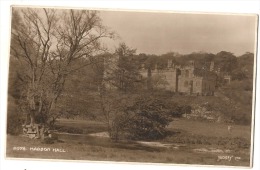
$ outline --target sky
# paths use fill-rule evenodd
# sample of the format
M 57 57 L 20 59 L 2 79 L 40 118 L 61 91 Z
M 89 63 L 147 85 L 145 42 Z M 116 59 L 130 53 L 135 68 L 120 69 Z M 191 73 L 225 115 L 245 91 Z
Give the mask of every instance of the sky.
M 137 53 L 155 54 L 157 55 L 164 54 L 168 52 L 177 52 L 181 54 L 186 54 L 194 52 L 206 52 L 215 54 L 221 51 L 226 51 L 231 52 L 238 56 L 243 54 L 246 52 L 254 52 L 255 44 L 257 15 L 231 15 L 217 14 L 175 13 L 141 12 L 119 11 L 101 11 L 100 14 L 104 25 L 108 27 L 120 36 L 116 41 L 107 41 L 108 46 L 111 50 L 115 49 L 118 43 L 123 42 L 129 47 L 137 49 Z

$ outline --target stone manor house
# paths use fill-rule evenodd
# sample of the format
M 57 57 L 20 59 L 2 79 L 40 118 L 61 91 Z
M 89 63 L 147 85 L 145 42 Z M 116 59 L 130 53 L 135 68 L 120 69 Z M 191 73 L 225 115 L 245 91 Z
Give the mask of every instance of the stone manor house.
M 214 93 L 216 86 L 216 74 L 214 71 L 214 62 L 210 62 L 210 68 L 200 68 L 196 67 L 194 62 L 190 61 L 188 65 L 182 66 L 176 65 L 171 61 L 173 60 L 168 60 L 168 63 L 167 68 L 163 69 L 157 69 L 156 65 L 155 68 L 151 70 L 146 69 L 143 67 L 141 68 L 140 73 L 141 74 L 143 78 L 150 78 L 151 80 L 151 85 L 156 83 L 155 81 L 159 84 L 155 87 L 158 88 L 168 90 L 174 92 L 186 94 L 191 95 L 214 95 Z M 163 82 L 164 83 L 158 83 L 158 80 L 159 81 Z

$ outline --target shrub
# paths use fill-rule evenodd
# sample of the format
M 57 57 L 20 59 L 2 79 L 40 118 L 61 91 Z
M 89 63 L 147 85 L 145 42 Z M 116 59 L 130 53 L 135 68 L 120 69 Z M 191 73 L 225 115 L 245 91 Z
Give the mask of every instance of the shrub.
M 13 114 L 15 113 L 11 114 L 13 113 L 8 113 L 7 118 L 7 133 L 13 135 L 18 135 L 22 133 L 22 125 L 24 120 L 22 115 L 17 113 Z
M 233 115 L 231 116 L 231 120 L 232 120 L 237 124 L 246 125 L 250 125 L 251 123 L 251 114 L 235 114 L 237 115 Z
M 172 119 L 169 113 L 169 110 L 163 102 L 157 99 L 150 97 L 146 98 L 140 98 L 131 106 L 125 109 L 125 116 L 123 116 L 120 120 L 118 124 L 121 131 L 123 130 L 128 139 L 138 140 L 142 139 L 149 140 L 154 139 L 158 139 L 166 136 L 166 127 L 172 120 Z
M 171 116 L 176 117 L 182 117 L 183 114 L 190 114 L 192 109 L 191 106 L 187 105 L 186 105 L 170 104 L 170 110 Z

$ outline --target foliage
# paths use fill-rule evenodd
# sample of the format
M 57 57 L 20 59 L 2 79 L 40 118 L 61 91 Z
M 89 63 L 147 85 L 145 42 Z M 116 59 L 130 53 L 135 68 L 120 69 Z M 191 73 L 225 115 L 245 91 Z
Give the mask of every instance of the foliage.
M 22 128 L 21 128 L 24 121 L 24 118 L 20 115 L 22 114 L 17 114 L 17 113 L 15 114 L 8 114 L 7 117 L 7 133 L 12 135 L 16 135 L 21 134 L 22 130 Z
M 123 128 L 122 127 L 125 122 L 127 122 L 128 118 L 125 114 L 124 110 L 132 105 L 135 100 L 137 96 L 138 95 L 132 94 L 130 96 L 130 94 L 119 91 L 104 91 L 102 90 L 99 94 L 98 100 L 97 98 L 96 101 L 99 104 L 98 109 L 99 107 L 98 112 L 102 113 L 101 114 L 100 117 L 102 117 L 101 121 L 103 121 L 111 138 L 112 139 L 117 141 L 118 139 L 122 137 Z
M 191 112 L 192 107 L 189 105 L 179 105 L 176 103 L 172 103 L 169 105 L 170 111 L 170 113 L 172 117 L 182 117 L 183 114 L 190 114 Z
M 130 94 L 122 92 L 114 91 L 107 91 L 100 94 L 100 99 L 95 101 L 100 104 L 99 110 L 102 114 L 103 119 L 107 127 L 111 139 L 116 140 L 125 139 L 125 138 L 134 140 L 139 139 L 152 139 L 161 138 L 166 135 L 166 126 L 172 121 L 174 117 L 180 117 L 184 114 L 191 114 L 191 106 L 187 104 L 179 104 L 175 102 L 165 100 L 169 97 L 169 93 L 155 93 L 147 92 L 146 94 L 144 90 L 142 94 L 138 92 Z
M 220 93 L 221 92 L 228 98 L 227 103 L 228 104 L 223 105 L 223 108 L 227 108 L 225 109 L 230 112 L 227 114 L 231 120 L 238 124 L 248 125 L 251 124 L 252 112 L 253 89 L 253 83 L 252 79 L 246 79 L 242 80 L 235 80 L 233 81 L 228 85 L 220 89 Z
M 24 123 L 25 119 L 24 115 L 20 113 L 19 112 L 17 106 L 15 102 L 15 97 L 14 99 L 11 95 L 8 100 L 8 106 L 7 123 L 7 133 L 13 135 L 17 135 L 22 133 L 22 124 Z
M 231 116 L 231 120 L 233 120 L 236 124 L 247 125 L 251 125 L 251 114 L 249 113 L 242 113 L 234 115 Z
M 226 73 L 231 73 L 233 69 L 234 70 L 237 66 L 237 57 L 231 53 L 230 52 L 222 51 L 218 53 L 217 53 L 215 57 L 214 56 L 214 61 L 216 65 L 217 65 L 221 72 L 225 74 Z
M 14 16 L 12 22 L 11 57 L 18 59 L 20 66 L 18 72 L 18 77 L 21 84 L 21 92 L 19 92 L 19 104 L 22 112 L 30 115 L 30 123 L 40 123 L 49 124 L 50 118 L 56 118 L 61 113 L 56 111 L 56 106 L 62 94 L 66 80 L 68 80 L 72 74 L 86 66 L 92 65 L 104 61 L 94 59 L 94 56 L 105 50 L 102 46 L 100 40 L 103 38 L 113 38 L 113 33 L 109 31 L 102 24 L 97 11 L 77 10 L 70 10 L 46 9 L 16 8 L 13 12 Z M 84 61 L 85 62 L 78 62 L 76 61 Z
M 154 69 L 156 64 L 158 69 L 163 69 L 167 68 L 167 62 L 169 59 L 173 61 L 173 64 L 178 65 L 187 65 L 191 60 L 195 62 L 195 68 L 203 68 L 209 70 L 211 62 L 214 62 L 214 66 L 213 71 L 218 74 L 217 81 L 217 87 L 220 87 L 226 84 L 223 78 L 224 75 L 231 75 L 232 80 L 240 80 L 253 79 L 254 54 L 248 52 L 240 56 L 236 56 L 230 52 L 222 51 L 216 54 L 201 52 L 195 52 L 188 54 L 183 55 L 178 53 L 172 52 L 160 55 L 154 55 L 140 54 L 135 56 L 134 58 L 141 68 L 141 64 L 147 69 Z
M 40 123 L 53 124 L 57 118 L 62 117 L 70 118 L 80 115 L 88 115 L 86 118 L 102 116 L 112 137 L 116 139 L 123 134 L 132 139 L 151 139 L 165 136 L 165 128 L 172 117 L 179 117 L 183 114 L 189 114 L 191 110 L 191 104 L 205 99 L 188 97 L 182 100 L 181 96 L 173 96 L 172 92 L 153 91 L 154 98 L 144 96 L 136 101 L 136 96 L 132 95 L 133 92 L 144 92 L 139 72 L 140 65 L 145 64 L 145 69 L 154 69 L 156 64 L 158 69 L 163 69 L 167 67 L 167 60 L 172 59 L 174 64 L 186 65 L 189 60 L 194 60 L 198 67 L 204 67 L 209 69 L 209 62 L 215 61 L 215 71 L 220 70 L 218 81 L 219 89 L 223 84 L 223 74 L 231 74 L 233 80 L 230 85 L 225 85 L 226 89 L 222 88 L 224 94 L 234 103 L 225 103 L 215 97 L 211 101 L 210 109 L 219 111 L 236 122 L 249 123 L 252 101 L 253 66 L 254 56 L 251 52 L 238 57 L 231 53 L 224 51 L 214 54 L 201 52 L 182 55 L 172 52 L 158 56 L 145 54 L 136 55 L 136 49 L 132 49 L 123 43 L 119 45 L 114 54 L 102 53 L 106 50 L 102 47 L 100 39 L 108 37 L 112 39 L 113 33 L 103 26 L 97 11 L 75 10 L 66 10 L 62 11 L 51 9 L 18 9 L 13 10 L 12 25 L 11 54 L 10 63 L 9 94 L 19 100 L 19 113 L 28 114 L 31 119 L 29 123 Z M 106 70 L 104 60 L 113 57 L 118 59 L 113 71 L 108 77 L 104 76 Z M 15 127 L 10 127 L 10 123 L 18 127 L 20 123 L 20 116 L 8 114 L 8 127 L 9 131 L 15 131 Z M 154 77 L 153 81 L 157 87 L 168 85 L 162 76 Z M 117 89 L 114 94 L 103 87 L 109 80 Z M 171 100 L 168 104 L 165 99 Z M 174 97 L 178 99 L 171 101 Z M 12 115 L 16 118 L 11 119 Z M 161 93 L 160 97 L 157 93 Z
M 126 114 L 123 122 L 124 127 L 123 128 L 127 134 L 128 139 L 147 139 L 149 140 L 154 139 L 158 139 L 166 136 L 166 128 L 168 124 L 172 121 L 172 118 L 169 113 L 169 110 L 162 100 L 161 101 L 155 98 L 149 97 L 142 97 L 138 99 L 137 99 L 135 103 L 131 106 L 127 108 L 126 107 L 125 114 Z
M 235 68 L 232 72 L 232 79 L 234 80 L 238 80 L 253 79 L 253 75 L 254 61 L 254 54 L 248 52 L 244 54 L 243 55 L 238 57 L 237 60 L 237 68 Z
M 101 112 L 103 113 L 104 121 L 106 125 L 111 139 L 117 141 L 121 139 L 128 139 L 132 140 L 143 139 L 156 139 L 164 137 L 166 134 L 166 127 L 172 120 L 172 116 L 170 113 L 170 107 L 161 100 L 160 100 L 155 97 L 149 96 L 145 94 L 130 94 L 115 92 L 107 92 L 100 95 L 100 100 L 99 100 Z
M 131 92 L 134 90 L 138 89 L 139 86 L 140 88 L 141 81 L 139 72 L 138 68 L 138 64 L 136 64 L 136 62 L 133 58 L 134 55 L 136 50 L 129 47 L 124 43 L 121 43 L 117 49 L 116 50 L 114 55 L 118 58 L 116 62 L 118 62 L 117 63 L 115 67 L 108 76 L 109 79 L 105 81 L 111 81 L 112 79 L 113 84 L 117 89 L 126 93 L 127 92 Z

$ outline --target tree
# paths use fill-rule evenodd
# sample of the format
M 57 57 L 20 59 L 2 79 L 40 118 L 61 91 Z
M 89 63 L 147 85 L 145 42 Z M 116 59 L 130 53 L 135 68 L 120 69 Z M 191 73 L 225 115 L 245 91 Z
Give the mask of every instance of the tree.
M 101 22 L 97 11 L 79 10 L 65 10 L 47 9 L 15 8 L 13 11 L 12 27 L 11 56 L 17 58 L 22 68 L 19 71 L 19 78 L 22 83 L 22 90 L 19 101 L 21 111 L 28 115 L 27 123 L 33 124 L 36 123 L 50 124 L 50 118 L 57 117 L 58 112 L 55 107 L 62 94 L 66 80 L 76 71 L 85 67 L 104 60 L 95 60 L 94 56 L 105 50 L 102 46 L 101 41 L 102 38 L 113 38 L 114 33 L 109 31 Z M 76 62 L 81 60 L 85 62 Z
M 226 74 L 230 74 L 232 71 L 233 70 L 237 67 L 237 57 L 232 54 L 231 52 L 222 51 L 218 53 L 217 53 L 214 59 L 215 64 L 219 67 L 221 72 Z
M 108 93 L 110 95 L 102 96 L 101 107 L 103 111 L 108 131 L 111 139 L 115 141 L 122 139 L 138 140 L 143 139 L 158 139 L 167 136 L 166 126 L 172 121 L 172 117 L 171 112 L 167 105 L 162 101 L 153 97 L 145 97 L 141 95 L 131 95 L 123 93 Z
M 125 131 L 125 126 L 127 122 L 128 124 L 129 118 L 125 113 L 125 109 L 133 105 L 134 102 L 137 96 L 138 95 L 132 94 L 130 94 L 118 91 L 117 92 L 111 91 L 106 91 L 105 93 L 103 92 L 100 93 L 100 98 L 98 102 L 100 105 L 101 112 L 103 116 L 103 120 L 107 128 L 107 130 L 111 139 L 117 141 L 124 135 Z
M 248 52 L 242 55 L 237 58 L 237 67 L 233 70 L 231 76 L 232 74 L 232 79 L 235 80 L 236 80 L 253 79 L 253 75 L 254 59 L 254 54 Z
M 128 47 L 125 43 L 121 43 L 115 52 L 115 55 L 118 56 L 118 63 L 116 68 L 111 75 L 115 81 L 115 85 L 118 89 L 119 90 L 125 92 L 130 92 L 137 88 L 139 83 L 141 82 L 138 65 L 136 60 L 134 60 L 134 55 L 136 51 L 136 49 L 132 49 Z
M 124 110 L 125 114 L 122 118 L 120 122 L 120 128 L 126 133 L 128 138 L 131 139 L 158 139 L 166 136 L 167 133 L 166 128 L 172 120 L 168 106 L 162 101 L 158 99 L 151 97 L 140 97 L 139 99 L 135 100 L 135 101 L 132 106 L 128 107 Z
M 104 57 L 104 68 L 103 81 L 99 88 L 99 96 L 98 103 L 100 103 L 100 111 L 102 114 L 110 136 L 114 140 L 118 140 L 121 132 L 121 123 L 124 115 L 124 109 L 130 105 L 130 101 L 134 101 L 136 91 L 141 86 L 139 86 L 142 81 L 139 72 L 138 64 L 136 64 L 136 60 L 134 60 L 134 54 L 136 50 L 128 47 L 125 43 L 121 43 L 117 49 L 116 49 L 114 54 L 107 54 Z

